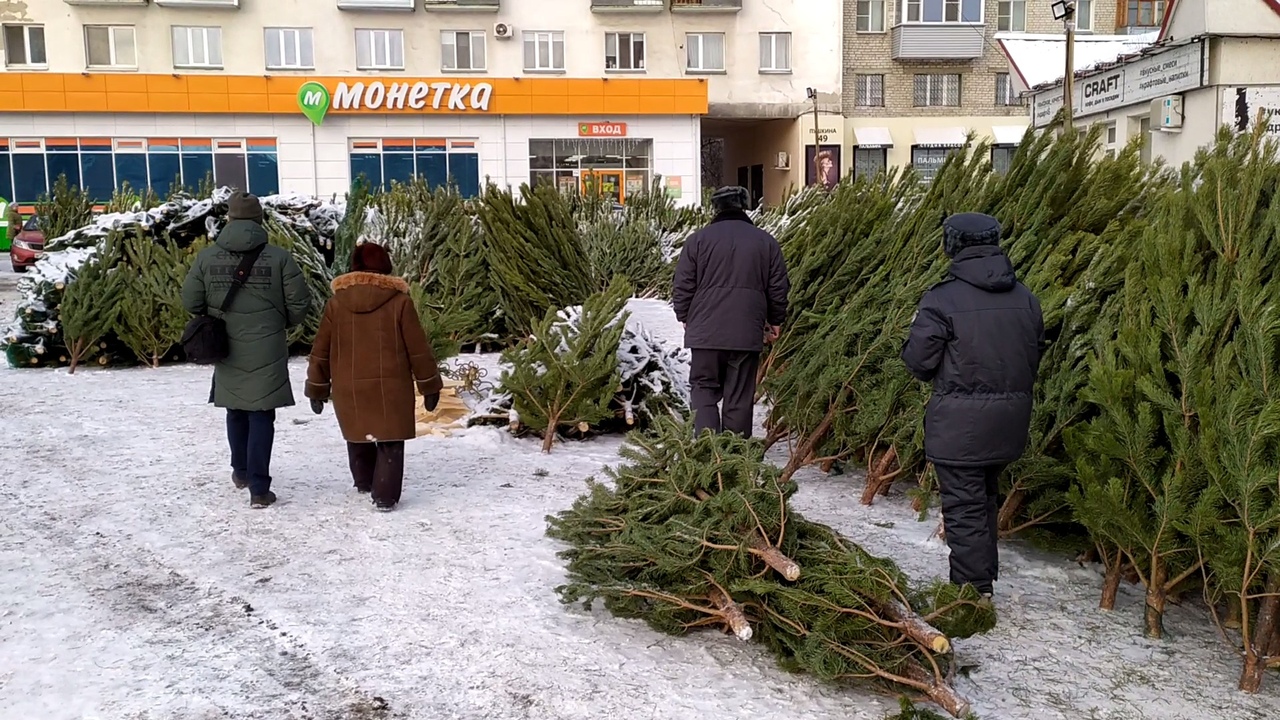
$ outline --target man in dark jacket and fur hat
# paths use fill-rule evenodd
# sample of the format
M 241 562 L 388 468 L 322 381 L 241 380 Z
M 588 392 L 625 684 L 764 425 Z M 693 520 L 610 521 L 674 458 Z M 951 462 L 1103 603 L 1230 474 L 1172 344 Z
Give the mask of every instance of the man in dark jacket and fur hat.
M 924 294 L 901 355 L 910 373 L 921 381 L 932 381 L 933 391 L 925 417 L 925 452 L 938 474 L 946 539 L 950 548 L 950 580 L 957 585 L 969 584 L 988 597 L 998 576 L 997 525 L 999 478 L 1005 466 L 1023 456 L 1028 440 L 1035 380 L 1045 343 L 1042 311 L 1036 296 L 1017 280 L 1012 264 L 998 245 L 1002 230 L 996 219 L 980 213 L 963 213 L 946 218 L 943 229 L 944 251 L 952 261 L 947 278 Z
M 229 200 L 228 221 L 212 245 L 199 253 L 184 282 L 181 295 L 185 309 L 192 314 L 221 316 L 225 322 L 229 349 L 228 357 L 215 365 L 210 403 L 226 409 L 233 481 L 237 488 L 249 488 L 251 507 L 264 508 L 277 500 L 271 489 L 270 462 L 273 447 L 275 410 L 295 404 L 288 371 L 288 329 L 305 321 L 312 299 L 300 267 L 288 251 L 268 243 L 263 209 L 257 197 L 237 191 Z M 219 311 L 243 255 L 257 249 L 259 253 L 243 285 L 224 314 Z
M 741 187 L 725 187 L 714 193 L 711 200 L 717 214 L 708 226 L 692 235 L 685 243 L 675 271 L 673 301 L 676 317 L 685 326 L 685 346 L 691 350 L 690 383 L 696 433 L 730 431 L 748 438 L 752 432 L 757 370 L 765 339 L 776 339 L 787 316 L 789 281 L 781 251 L 776 239 L 753 224 L 746 212 L 750 202 L 748 191 Z

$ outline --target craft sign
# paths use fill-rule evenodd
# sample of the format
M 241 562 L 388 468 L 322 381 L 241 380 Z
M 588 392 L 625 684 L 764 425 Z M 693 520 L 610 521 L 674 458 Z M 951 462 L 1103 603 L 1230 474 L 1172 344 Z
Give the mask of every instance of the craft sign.
M 578 128 L 580 137 L 625 137 L 627 134 L 627 124 L 615 122 L 609 123 L 596 123 L 584 122 L 579 124 Z
M 299 109 L 318 126 L 328 111 L 399 111 L 408 110 L 460 112 L 488 112 L 494 88 L 491 83 L 419 82 L 340 82 L 331 94 L 323 84 L 310 80 L 301 87 L 298 94 Z

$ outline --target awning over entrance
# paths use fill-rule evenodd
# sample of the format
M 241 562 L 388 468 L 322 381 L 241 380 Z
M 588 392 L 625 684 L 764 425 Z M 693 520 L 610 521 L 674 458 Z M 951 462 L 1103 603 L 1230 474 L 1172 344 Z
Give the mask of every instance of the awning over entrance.
M 964 145 L 967 133 L 963 127 L 923 127 L 914 129 L 915 146 L 928 147 L 959 147 Z
M 889 129 L 884 127 L 855 127 L 854 131 L 857 147 L 867 149 L 874 149 L 889 148 L 893 147 L 893 140 Z
M 1020 144 L 1026 131 L 1026 126 L 993 126 L 992 131 L 995 145 L 999 146 L 1004 145 L 1016 145 Z

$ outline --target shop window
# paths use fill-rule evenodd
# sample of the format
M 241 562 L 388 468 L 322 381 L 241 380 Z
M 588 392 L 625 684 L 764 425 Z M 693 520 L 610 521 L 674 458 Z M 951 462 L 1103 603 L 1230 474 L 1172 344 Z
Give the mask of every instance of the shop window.
M 469 71 L 484 71 L 486 67 L 486 37 L 484 32 L 476 31 L 460 31 L 446 30 L 441 33 L 442 57 L 442 68 L 446 70 Z
M 791 72 L 791 33 L 772 32 L 774 33 L 760 33 L 760 70 L 762 74 Z
M 960 105 L 961 79 L 960 74 L 916 74 L 914 78 L 913 99 L 914 107 L 954 107 Z
M 857 10 L 856 31 L 862 33 L 880 33 L 885 32 L 886 25 L 885 20 L 886 16 L 885 7 L 886 0 L 857 0 Z
M 311 28 L 265 28 L 266 69 L 309 69 L 314 68 L 313 32 Z
M 12 140 L 13 199 L 14 202 L 29 202 L 37 200 L 48 191 L 48 187 L 45 161 L 44 142 L 38 139 L 33 140 Z
M 443 187 L 453 183 L 464 197 L 473 197 L 479 194 L 480 186 L 479 160 L 475 141 L 437 139 L 371 139 L 352 141 L 349 154 L 352 182 L 363 176 L 371 187 L 389 188 L 392 183 L 406 183 L 418 176 L 432 188 Z
M 884 90 L 885 76 L 881 74 L 859 74 L 854 76 L 854 101 L 856 107 L 884 107 Z
M 997 31 L 1004 32 L 1026 32 L 1026 0 L 1000 0 L 997 4 Z
M 645 33 L 605 33 L 605 69 L 613 71 L 643 71 L 645 67 Z
M 563 32 L 538 32 L 526 31 L 523 35 L 524 69 L 528 71 L 561 72 L 565 70 L 565 42 Z
M 912 146 L 912 166 L 916 171 L 921 181 L 927 183 L 932 181 L 947 158 L 956 148 L 948 147 Z
M 74 138 L 52 138 L 45 141 L 47 176 L 50 187 L 56 184 L 59 178 L 65 177 L 68 184 L 79 188 L 81 182 L 80 175 L 80 165 L 78 153 L 78 141 Z
M 172 37 L 173 64 L 175 68 L 222 68 L 221 31 L 219 27 L 200 27 L 172 26 Z
M 902 16 L 908 23 L 982 23 L 982 9 L 984 4 L 982 0 L 903 0 L 904 12 Z
M 357 68 L 363 70 L 388 69 L 404 70 L 404 54 L 403 31 L 398 29 L 356 29 Z
M 44 27 L 39 25 L 4 25 L 4 33 L 6 64 L 10 67 L 42 67 L 47 65 L 47 57 L 44 32 Z
M 887 170 L 887 148 L 864 148 L 854 147 L 854 165 L 853 170 L 855 179 L 861 179 L 871 177 L 883 173 Z
M 550 184 L 566 192 L 600 192 L 618 202 L 625 202 L 627 196 L 644 191 L 650 183 L 652 176 L 652 139 L 610 139 L 578 138 L 574 139 L 534 139 L 529 141 L 530 185 Z
M 96 202 L 104 202 L 110 199 L 116 189 L 110 139 L 101 138 L 97 139 L 80 139 L 81 189 Z
M 134 26 L 90 25 L 85 27 L 86 57 L 87 66 L 91 68 L 103 67 L 137 68 L 136 35 Z
M 995 146 L 991 148 L 991 159 L 993 171 L 1002 175 L 1008 172 L 1011 166 L 1017 150 L 1017 146 L 1007 145 Z
M 159 188 L 149 182 L 148 161 L 144 140 L 121 139 L 114 141 L 113 157 L 115 168 L 116 186 L 122 188 L 126 186 L 133 192 L 138 192 L 150 187 L 159 192 Z
M 11 155 L 9 151 L 9 144 L 7 140 L 0 140 L 0 198 L 17 201 L 13 192 L 12 177 Z
M 213 179 L 213 149 L 211 140 L 202 138 L 198 139 L 183 138 L 180 143 L 181 155 L 182 184 L 185 189 L 192 191 L 199 189 L 206 181 Z
M 721 33 L 691 33 L 686 35 L 687 70 L 691 72 L 723 72 L 725 68 L 725 35 Z
M 279 181 L 278 158 L 274 139 L 247 139 L 248 152 L 246 158 L 246 172 L 250 192 L 260 197 L 279 194 Z

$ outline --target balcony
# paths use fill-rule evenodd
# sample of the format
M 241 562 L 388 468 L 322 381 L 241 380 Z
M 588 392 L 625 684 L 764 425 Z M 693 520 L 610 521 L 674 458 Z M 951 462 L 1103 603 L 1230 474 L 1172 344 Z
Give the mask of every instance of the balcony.
M 416 9 L 417 0 L 337 0 L 337 6 L 339 10 L 346 10 L 397 11 L 412 11 Z
M 425 10 L 430 11 L 461 12 L 499 12 L 501 5 L 501 0 L 424 0 Z
M 628 12 L 639 13 L 654 13 L 663 11 L 666 7 L 666 0 L 591 0 L 591 11 L 597 13 L 624 13 Z
M 671 0 L 671 12 L 735 13 L 742 11 L 743 0 Z
M 208 8 L 215 9 L 219 8 L 230 9 L 238 9 L 240 5 L 240 0 L 154 0 L 154 4 L 158 6 L 178 8 Z
M 63 0 L 66 4 L 78 6 L 116 6 L 120 7 L 139 6 L 143 6 L 148 4 L 148 0 Z
M 985 48 L 985 26 L 981 23 L 913 23 L 898 25 L 892 28 L 891 58 L 895 60 L 971 60 L 983 57 Z

